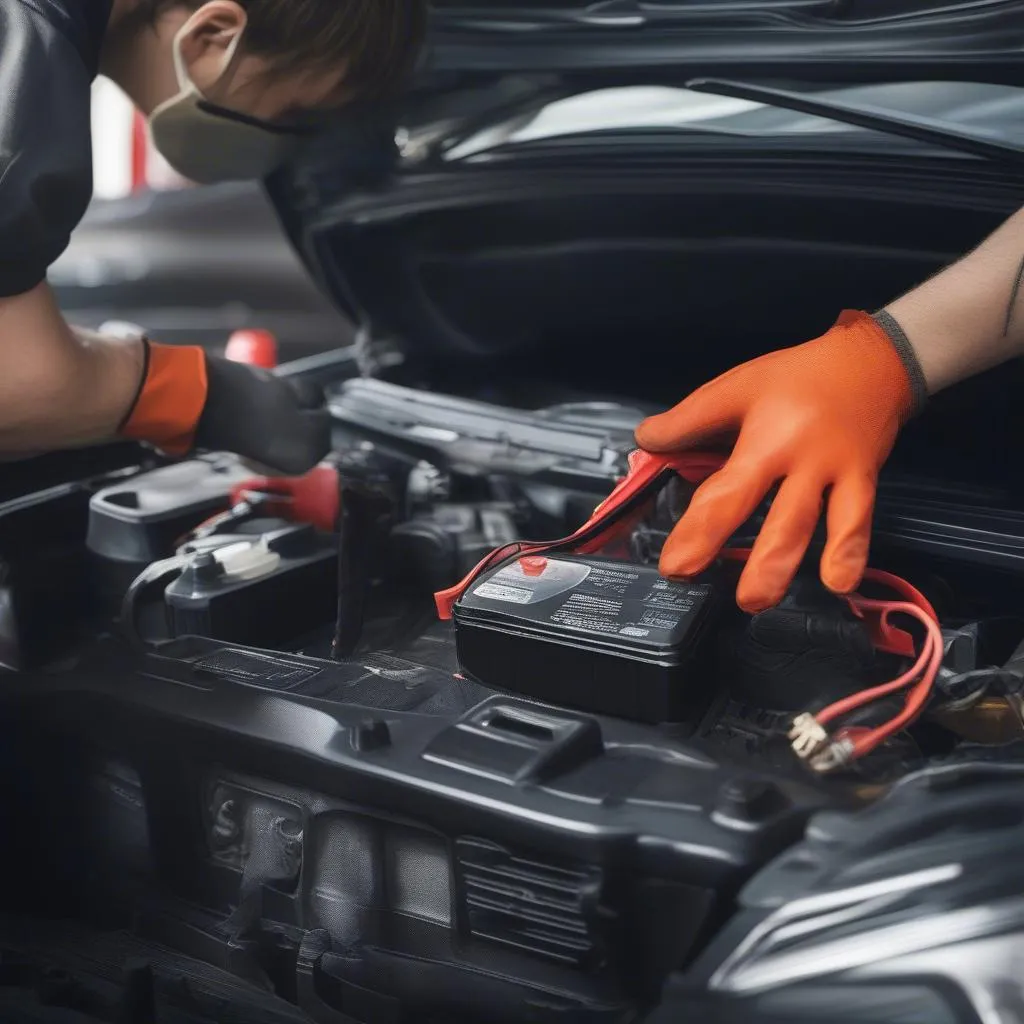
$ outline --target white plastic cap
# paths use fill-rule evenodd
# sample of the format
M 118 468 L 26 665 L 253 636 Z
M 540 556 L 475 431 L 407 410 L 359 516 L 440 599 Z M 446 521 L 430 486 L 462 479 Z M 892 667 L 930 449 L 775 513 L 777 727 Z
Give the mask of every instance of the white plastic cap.
M 226 576 L 233 580 L 249 580 L 259 578 L 272 572 L 280 565 L 281 557 L 277 552 L 270 551 L 262 542 L 242 542 L 217 549 L 213 553 L 215 559 L 223 566 Z

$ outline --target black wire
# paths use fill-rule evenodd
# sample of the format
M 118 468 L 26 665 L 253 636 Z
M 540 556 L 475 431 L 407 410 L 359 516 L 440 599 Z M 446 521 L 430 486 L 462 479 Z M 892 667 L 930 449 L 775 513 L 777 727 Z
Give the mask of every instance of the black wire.
M 135 650 L 144 653 L 151 651 L 156 645 L 145 638 L 139 629 L 138 616 L 140 598 L 153 589 L 161 585 L 165 586 L 180 575 L 188 563 L 188 556 L 177 555 L 151 564 L 130 584 L 123 598 L 119 623 L 124 636 Z
M 1024 687 L 1024 675 L 997 665 L 952 675 L 940 676 L 936 681 L 936 687 L 944 699 L 939 705 L 953 711 L 952 705 L 972 706 L 987 695 L 1004 696 L 1020 694 Z M 970 689 L 966 689 L 972 684 L 980 684 Z

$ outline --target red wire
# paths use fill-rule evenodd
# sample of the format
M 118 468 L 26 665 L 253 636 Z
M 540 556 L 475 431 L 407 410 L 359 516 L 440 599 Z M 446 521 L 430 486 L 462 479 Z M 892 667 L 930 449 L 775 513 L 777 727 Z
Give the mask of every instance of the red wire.
M 938 616 L 933 607 L 924 595 L 911 584 L 896 575 L 880 570 L 868 568 L 863 575 L 865 579 L 891 588 L 908 601 L 921 609 L 934 621 L 938 622 Z
M 898 593 L 908 602 L 915 605 L 928 614 L 934 621 L 938 622 L 938 616 L 933 607 L 924 594 L 907 581 L 891 573 L 881 570 L 867 568 L 864 573 L 864 579 L 886 586 Z M 721 551 L 721 557 L 726 560 L 746 562 L 752 554 L 752 549 L 732 548 Z
M 866 610 L 879 609 L 885 617 L 893 613 L 903 613 L 915 618 L 928 629 L 928 637 L 917 660 L 911 668 L 894 680 L 854 694 L 830 705 L 814 716 L 822 724 L 880 698 L 886 696 L 906 686 L 925 671 L 933 657 L 933 648 L 937 638 L 941 650 L 941 634 L 935 621 L 915 605 L 909 603 L 876 601 L 855 597 L 850 600 L 857 606 Z
M 941 666 L 943 648 L 941 631 L 935 620 L 925 619 L 928 633 L 919 662 L 927 662 L 920 680 L 907 696 L 903 711 L 888 722 L 853 740 L 853 748 L 851 756 L 855 759 L 862 757 L 913 722 L 923 710 L 931 693 L 932 686 Z
M 883 624 L 887 625 L 889 616 L 896 613 L 905 614 L 917 620 L 925 627 L 926 637 L 920 653 L 913 666 L 896 679 L 852 695 L 830 705 L 814 716 L 819 725 L 823 725 L 881 698 L 902 690 L 920 677 L 907 696 L 903 710 L 891 720 L 875 728 L 840 731 L 837 738 L 848 737 L 853 745 L 851 759 L 861 758 L 914 721 L 924 708 L 941 665 L 943 645 L 937 613 L 925 596 L 908 582 L 897 576 L 880 570 L 866 569 L 864 579 L 892 588 L 904 601 L 875 600 L 853 595 L 848 598 L 852 608 L 859 613 L 870 611 L 880 612 Z M 734 561 L 746 562 L 752 552 L 748 549 L 726 549 L 721 556 Z

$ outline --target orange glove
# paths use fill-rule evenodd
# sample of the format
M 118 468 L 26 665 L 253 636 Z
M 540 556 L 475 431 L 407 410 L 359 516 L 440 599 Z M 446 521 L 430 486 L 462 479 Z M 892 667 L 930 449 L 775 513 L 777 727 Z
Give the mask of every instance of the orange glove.
M 737 438 L 727 465 L 698 488 L 689 507 L 664 546 L 660 567 L 663 575 L 690 577 L 704 570 L 777 482 L 781 485 L 738 585 L 737 598 L 740 608 L 752 613 L 771 607 L 783 598 L 802 560 L 817 525 L 827 492 L 827 541 L 821 562 L 821 581 L 835 593 L 849 593 L 859 585 L 867 562 L 877 475 L 892 448 L 899 430 L 926 394 L 924 378 L 908 340 L 890 315 L 845 311 L 827 334 L 802 345 L 772 353 L 737 367 L 700 388 L 672 410 L 645 420 L 636 431 L 639 446 L 653 452 L 669 452 L 704 444 L 725 434 Z
M 204 353 L 202 348 L 191 346 L 170 346 L 144 340 L 146 361 L 137 397 L 120 428 L 120 437 L 148 442 L 171 455 L 184 455 L 196 448 L 230 452 L 286 475 L 297 476 L 310 471 L 331 449 L 331 425 L 322 390 L 308 382 L 279 377 L 262 369 Z
M 206 355 L 202 348 L 195 346 L 168 346 L 144 339 L 145 363 L 138 395 L 119 431 L 121 437 L 150 443 L 170 455 L 183 455 L 192 449 L 198 423 L 206 402 L 208 389 Z

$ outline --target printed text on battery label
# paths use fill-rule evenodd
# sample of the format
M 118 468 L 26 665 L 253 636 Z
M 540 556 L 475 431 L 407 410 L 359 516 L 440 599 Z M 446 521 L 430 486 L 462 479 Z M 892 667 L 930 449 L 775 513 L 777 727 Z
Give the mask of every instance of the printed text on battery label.
M 688 592 L 672 592 L 655 587 L 644 599 L 644 602 L 662 607 L 685 611 L 692 609 L 695 604 L 695 598 L 700 595 L 694 595 Z
M 520 588 L 499 585 L 492 582 L 488 582 L 477 587 L 475 593 L 480 597 L 517 604 L 529 604 L 533 596 L 530 591 Z
M 593 571 L 588 580 L 588 586 L 598 589 L 605 590 L 620 594 L 625 594 L 631 584 L 639 579 L 639 575 L 630 572 L 600 568 Z
M 667 612 L 663 612 L 657 609 L 645 611 L 640 620 L 643 625 L 670 630 L 677 626 L 681 620 L 681 616 L 673 615 Z
M 581 594 L 574 594 L 550 616 L 552 622 L 576 628 L 601 632 L 616 632 L 620 627 L 618 617 L 622 609 L 622 602 Z

